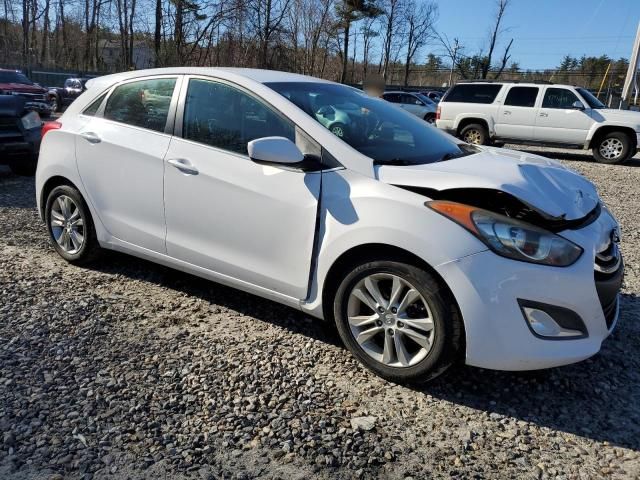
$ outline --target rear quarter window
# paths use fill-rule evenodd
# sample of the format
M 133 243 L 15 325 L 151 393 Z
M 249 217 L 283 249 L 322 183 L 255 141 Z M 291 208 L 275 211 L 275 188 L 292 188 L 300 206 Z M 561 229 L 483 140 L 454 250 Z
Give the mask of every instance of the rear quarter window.
M 440 102 L 455 102 L 468 103 L 489 104 L 493 102 L 502 87 L 502 84 L 458 84 L 453 87 Z

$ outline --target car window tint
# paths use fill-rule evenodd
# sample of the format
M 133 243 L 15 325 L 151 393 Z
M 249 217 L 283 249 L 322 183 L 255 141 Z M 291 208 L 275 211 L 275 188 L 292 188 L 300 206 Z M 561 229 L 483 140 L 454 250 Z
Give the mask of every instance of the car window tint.
M 400 99 L 398 95 L 399 94 L 384 94 L 383 97 L 386 100 L 393 103 L 400 103 Z
M 160 132 L 164 131 L 173 92 L 176 82 L 176 78 L 164 78 L 162 79 L 153 79 L 131 82 L 117 87 L 108 99 L 104 113 L 105 118 L 130 125 Z
M 105 93 L 101 95 L 88 106 L 83 112 L 84 115 L 91 116 L 95 116 L 95 115 L 100 107 L 106 95 L 106 93 Z
M 206 80 L 193 79 L 189 82 L 183 119 L 183 138 L 243 154 L 247 154 L 247 143 L 254 139 L 271 136 L 283 136 L 295 142 L 295 130 L 292 124 L 250 95 L 228 85 Z
M 416 105 L 416 102 L 418 99 L 412 95 L 404 94 L 403 93 L 402 98 L 403 99 L 402 103 L 410 105 Z
M 452 88 L 446 96 L 440 101 L 451 102 L 478 103 L 488 104 L 492 103 L 495 99 L 502 86 L 501 84 L 458 84 Z
M 505 100 L 504 105 L 526 107 L 531 107 L 535 106 L 535 104 L 539 89 L 536 87 L 512 87 L 509 91 L 507 95 Z
M 573 103 L 579 100 L 577 96 L 570 90 L 562 88 L 547 88 L 544 97 L 542 105 L 543 108 L 570 109 Z

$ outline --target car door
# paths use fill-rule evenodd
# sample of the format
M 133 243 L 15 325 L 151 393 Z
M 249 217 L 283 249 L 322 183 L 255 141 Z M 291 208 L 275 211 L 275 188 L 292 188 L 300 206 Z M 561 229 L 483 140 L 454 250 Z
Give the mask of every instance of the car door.
M 573 91 L 567 88 L 555 87 L 546 87 L 541 105 L 538 111 L 534 132 L 536 141 L 561 143 L 573 145 L 583 145 L 593 121 L 584 104 Z M 576 108 L 575 101 L 580 104 L 582 108 Z
M 534 140 L 534 130 L 536 119 L 536 103 L 539 93 L 539 87 L 519 86 L 512 86 L 507 93 L 504 100 L 498 110 L 498 114 L 495 120 L 495 129 L 497 137 L 525 140 Z
M 163 193 L 164 157 L 169 147 L 173 125 L 169 113 L 177 101 L 176 85 L 178 76 L 162 76 L 130 81 L 116 86 L 107 98 L 104 106 L 83 125 L 76 141 L 76 154 L 79 173 L 88 196 L 106 230 L 119 239 L 156 252 L 165 252 L 165 231 Z
M 208 78 L 191 77 L 182 90 L 176 136 L 172 140 L 166 157 L 165 186 L 166 237 L 167 253 L 174 258 L 205 268 L 216 273 L 298 299 L 306 297 L 309 277 L 320 187 L 320 173 L 255 163 L 247 156 L 247 143 L 253 139 L 270 136 L 283 136 L 296 141 L 303 152 L 320 155 L 319 147 L 295 128 L 293 124 L 251 93 L 235 85 Z
M 402 100 L 402 107 L 409 112 L 417 116 L 423 117 L 425 110 L 424 103 L 416 97 L 412 95 L 408 94 L 401 94 Z

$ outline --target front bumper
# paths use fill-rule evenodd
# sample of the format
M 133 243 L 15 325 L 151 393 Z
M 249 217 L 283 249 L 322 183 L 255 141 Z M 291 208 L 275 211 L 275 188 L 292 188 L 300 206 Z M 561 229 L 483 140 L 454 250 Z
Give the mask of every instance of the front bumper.
M 585 252 L 575 264 L 565 268 L 536 265 L 510 260 L 486 251 L 441 265 L 437 269 L 452 290 L 462 314 L 466 332 L 466 364 L 496 370 L 534 370 L 570 364 L 589 358 L 600 350 L 602 342 L 616 326 L 619 310 L 619 295 L 624 269 L 622 261 L 618 270 L 604 278 L 594 273 L 595 253 L 598 249 L 602 235 L 615 227 L 615 220 L 607 213 L 603 213 L 597 221 L 579 231 L 565 232 L 564 236 L 583 246 Z M 521 300 L 556 306 L 574 311 L 586 325 L 587 335 L 582 338 L 553 339 L 536 337 L 530 329 L 517 302 Z
M 33 101 L 27 101 L 25 104 L 25 109 L 31 111 L 36 111 L 40 115 L 48 116 L 52 113 L 52 109 L 50 104 L 45 102 Z
M 30 161 L 38 155 L 41 139 L 41 129 L 24 130 L 19 125 L 19 119 L 0 119 L 0 164 L 9 164 L 18 161 Z

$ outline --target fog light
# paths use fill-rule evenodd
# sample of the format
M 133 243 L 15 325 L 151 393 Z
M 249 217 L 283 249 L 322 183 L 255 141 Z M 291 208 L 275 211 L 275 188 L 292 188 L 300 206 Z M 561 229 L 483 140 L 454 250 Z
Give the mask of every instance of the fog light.
M 520 306 L 528 326 L 534 335 L 540 338 L 561 340 L 566 339 L 574 339 L 587 337 L 587 330 L 581 318 L 574 312 L 566 308 L 529 301 L 523 300 L 517 300 Z

